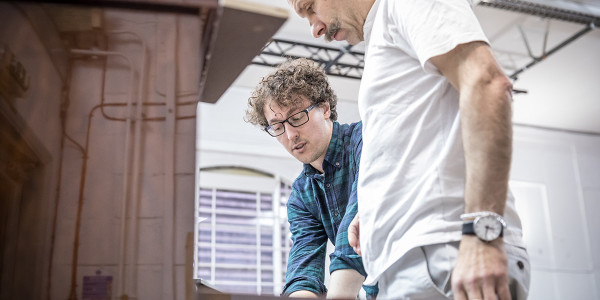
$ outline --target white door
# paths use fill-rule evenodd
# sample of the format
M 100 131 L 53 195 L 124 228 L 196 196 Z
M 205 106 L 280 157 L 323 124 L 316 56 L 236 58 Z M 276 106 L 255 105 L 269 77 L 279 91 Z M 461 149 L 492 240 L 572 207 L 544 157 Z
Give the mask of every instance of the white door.
M 516 206 L 522 221 L 524 236 L 530 258 L 532 273 L 529 299 L 600 299 L 600 248 L 600 224 L 598 216 L 600 212 L 600 146 L 600 137 L 596 135 L 583 135 L 526 128 L 516 128 L 510 186 L 516 198 Z

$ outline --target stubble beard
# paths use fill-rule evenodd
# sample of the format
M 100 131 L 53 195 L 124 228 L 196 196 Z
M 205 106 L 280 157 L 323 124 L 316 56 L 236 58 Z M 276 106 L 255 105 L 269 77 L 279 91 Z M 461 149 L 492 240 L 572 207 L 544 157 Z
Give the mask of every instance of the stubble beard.
M 340 30 L 341 26 L 341 25 L 338 19 L 334 19 L 330 25 L 329 26 L 328 30 L 326 31 L 325 38 L 326 41 L 329 42 L 333 41 L 333 38 L 336 33 Z
M 311 149 L 305 148 L 304 151 L 306 151 L 302 154 L 294 154 L 295 158 L 304 164 L 310 164 L 312 163 L 318 159 L 320 155 L 317 153 L 315 149 Z M 308 142 L 305 141 L 306 143 L 304 147 L 308 147 Z

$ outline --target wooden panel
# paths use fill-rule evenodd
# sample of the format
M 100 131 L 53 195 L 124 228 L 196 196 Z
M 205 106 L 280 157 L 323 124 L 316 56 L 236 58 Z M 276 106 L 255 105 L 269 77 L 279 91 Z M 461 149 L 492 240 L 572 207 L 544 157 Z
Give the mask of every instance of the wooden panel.
M 256 4 L 251 4 L 237 0 L 225 1 L 219 19 L 211 47 L 206 56 L 206 63 L 201 86 L 202 91 L 200 101 L 211 103 L 215 103 L 255 56 L 259 54 L 263 47 L 287 19 L 288 15 L 287 10 Z

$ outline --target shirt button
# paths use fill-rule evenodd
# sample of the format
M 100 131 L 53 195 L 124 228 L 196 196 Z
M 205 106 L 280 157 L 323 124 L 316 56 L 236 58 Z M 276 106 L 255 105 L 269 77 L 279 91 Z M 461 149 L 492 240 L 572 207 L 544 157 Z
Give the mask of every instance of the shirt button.
M 327 185 L 326 183 L 326 187 L 328 187 L 328 188 L 332 185 L 328 183 Z
M 340 166 L 340 163 L 338 162 L 337 161 L 335 165 L 338 167 Z
M 334 212 L 334 216 L 338 217 L 337 216 L 340 214 L 338 212 Z

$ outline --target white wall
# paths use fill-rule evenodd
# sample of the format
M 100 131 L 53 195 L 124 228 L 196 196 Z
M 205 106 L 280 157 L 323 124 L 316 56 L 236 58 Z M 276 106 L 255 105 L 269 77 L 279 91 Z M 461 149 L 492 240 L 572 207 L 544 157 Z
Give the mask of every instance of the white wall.
M 82 215 L 77 281 L 77 294 L 82 295 L 82 276 L 93 276 L 98 269 L 104 275 L 113 276 L 112 292 L 115 297 L 124 294 L 136 299 L 184 299 L 187 274 L 185 264 L 191 262 L 191 257 L 185 257 L 186 234 L 193 232 L 194 166 L 195 119 L 174 120 L 178 116 L 191 116 L 195 114 L 199 73 L 199 21 L 196 16 L 146 13 L 138 11 L 106 11 L 104 16 L 109 50 L 126 56 L 132 61 L 131 66 L 122 57 L 110 56 L 107 61 L 107 72 L 103 74 L 103 61 L 89 56 L 74 61 L 67 130 L 73 139 L 82 143 L 86 140 L 88 117 L 93 110 Z M 73 239 L 78 205 L 79 186 L 70 184 L 81 179 L 82 154 L 70 144 L 65 153 L 64 175 L 58 218 L 58 238 L 55 253 L 51 295 L 53 299 L 67 298 L 69 285 L 64 279 L 71 277 Z M 130 98 L 130 90 L 134 103 L 140 97 L 142 102 L 163 103 L 158 106 L 146 106 L 143 110 L 143 118 L 164 118 L 158 121 L 143 121 L 137 135 L 134 124 L 128 129 L 126 122 L 110 120 L 104 117 L 99 109 L 92 110 L 102 99 L 102 79 L 105 75 L 104 98 L 105 103 L 126 103 Z M 128 115 L 127 107 L 105 107 L 106 116 L 122 119 Z M 111 34 L 110 31 L 127 31 L 135 34 Z M 192 102 L 186 105 L 176 105 L 175 102 Z M 129 77 L 131 68 L 135 77 Z M 142 47 L 144 42 L 147 52 Z
M 524 238 L 528 248 L 532 266 L 531 299 L 600 299 L 600 223 L 596 215 L 600 210 L 600 135 L 588 135 L 536 129 L 516 126 L 514 136 L 514 151 L 511 175 L 511 188 L 515 195 L 517 208 L 523 223 Z

